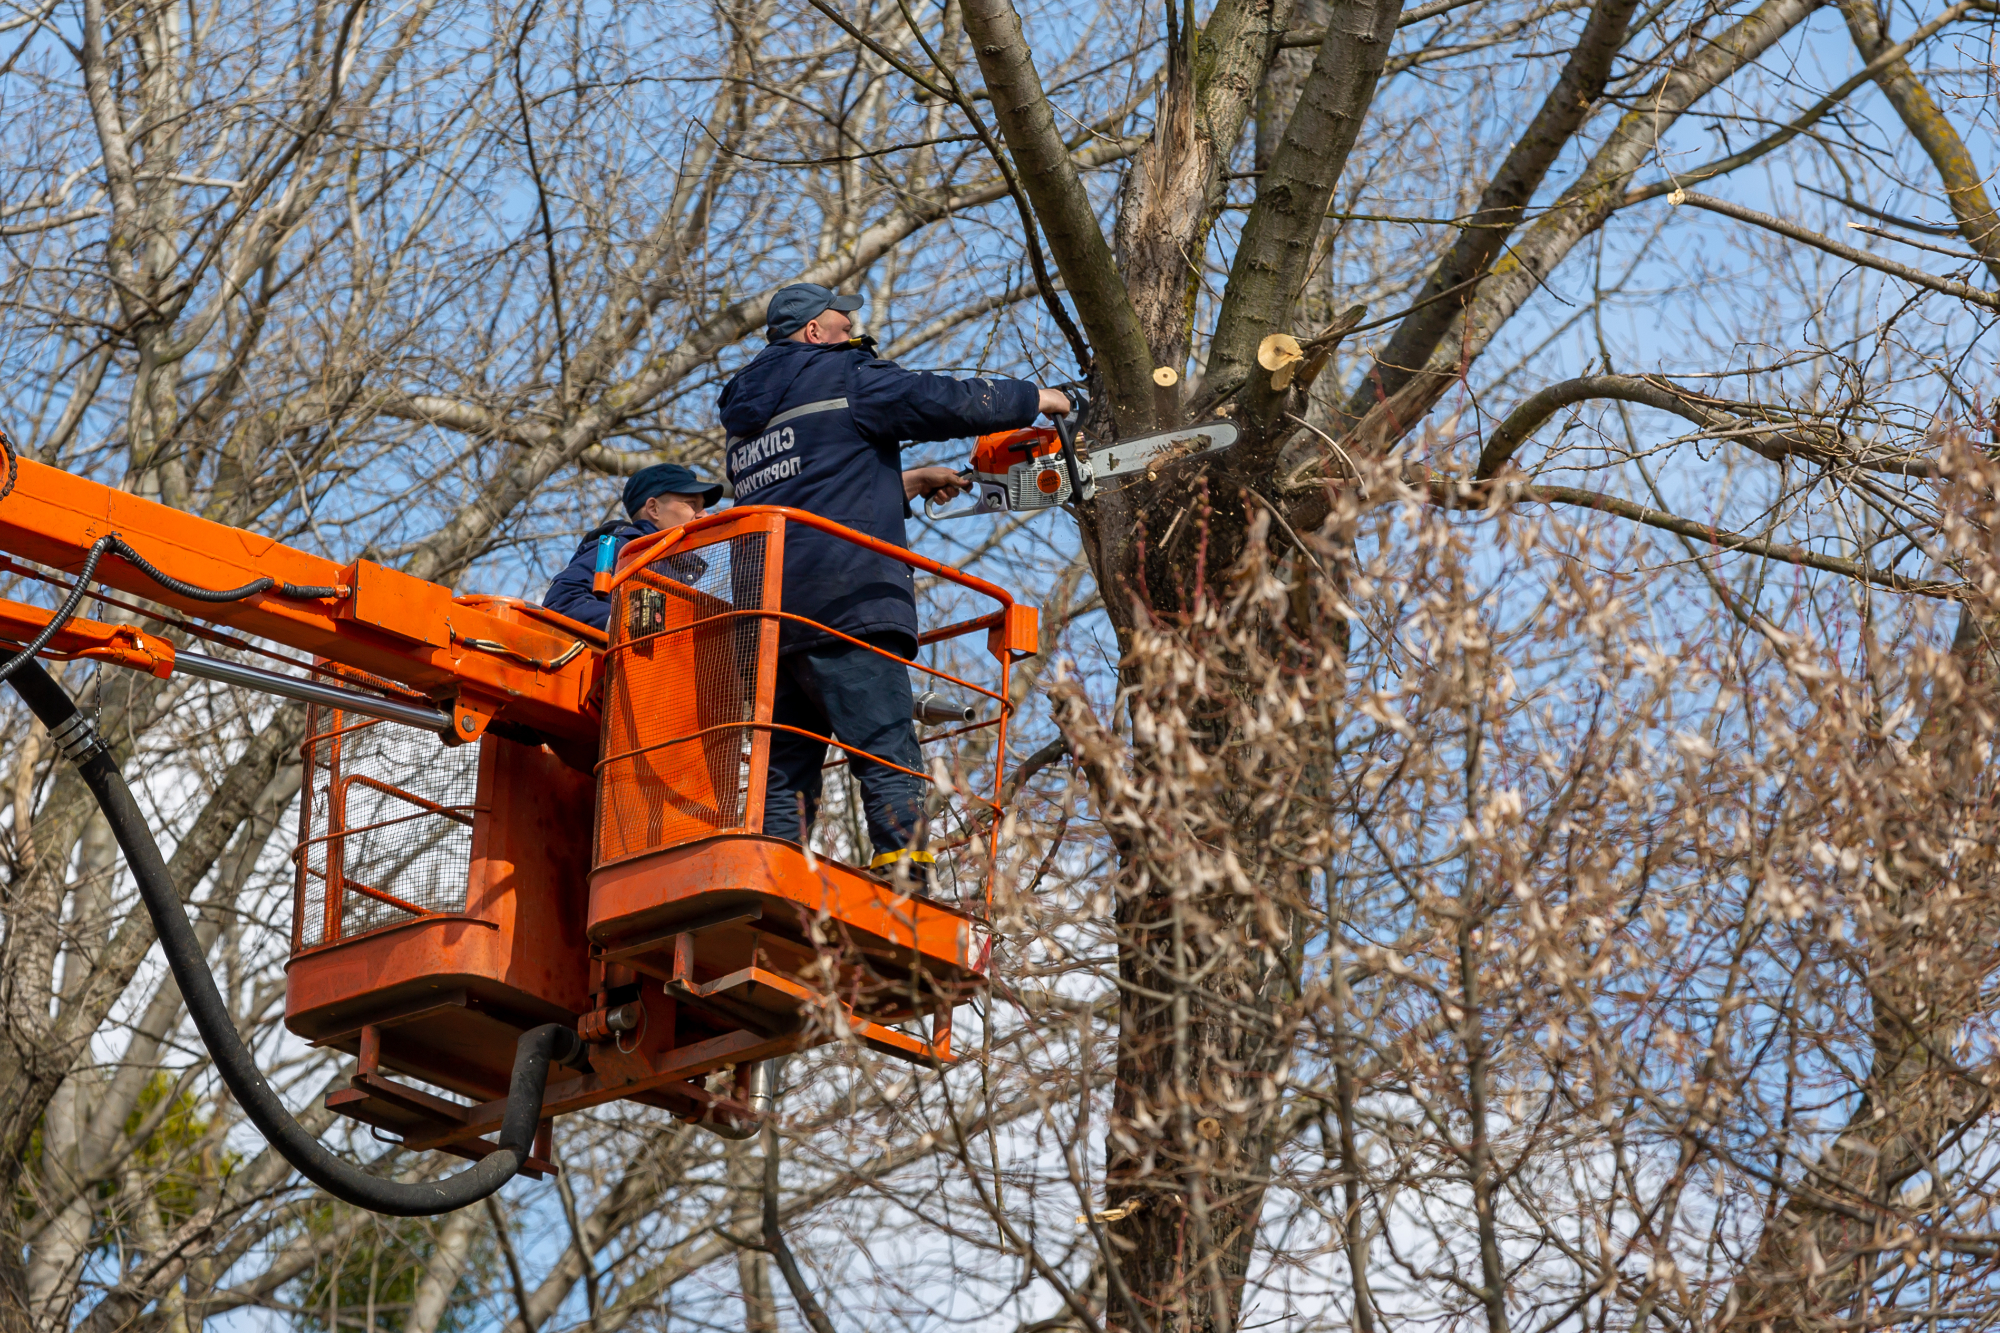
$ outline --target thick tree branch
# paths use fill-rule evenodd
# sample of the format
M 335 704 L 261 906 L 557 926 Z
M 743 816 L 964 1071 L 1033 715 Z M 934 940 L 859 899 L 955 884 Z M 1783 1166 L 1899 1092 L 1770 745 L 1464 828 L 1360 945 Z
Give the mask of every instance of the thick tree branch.
M 1566 256 L 1620 206 L 1632 176 L 1654 153 L 1658 141 L 1690 107 L 1756 60 L 1818 9 L 1824 0 L 1765 0 L 1754 10 L 1717 37 L 1702 43 L 1627 111 L 1589 163 L 1546 213 L 1536 220 L 1490 268 L 1475 300 L 1459 314 L 1426 365 L 1398 393 L 1380 398 L 1357 394 L 1354 404 L 1367 410 L 1348 435 L 1349 447 L 1377 454 L 1415 427 Z
M 1191 348 L 1192 326 L 1210 232 L 1224 200 L 1226 171 L 1290 18 L 1294 0 L 1219 0 L 1196 40 L 1191 33 L 1168 46 L 1165 83 L 1155 115 L 1155 133 L 1126 175 L 1120 196 L 1113 247 L 1155 363 L 1183 374 Z M 1154 395 L 1155 426 L 1172 426 L 1174 395 Z
M 1725 551 L 1735 551 L 1856 579 L 1901 592 L 1945 600 L 1958 600 L 1966 590 L 1963 583 L 1910 578 L 1851 559 L 1823 554 L 1809 548 L 1736 533 L 1614 496 L 1577 488 L 1526 483 L 1506 486 L 1504 492 L 1512 500 L 1583 507 L 1707 543 Z M 1430 501 L 1448 509 L 1487 508 L 1492 498 L 1487 488 L 1450 480 L 1433 479 L 1428 486 Z
M 1984 177 L 1961 138 L 1902 54 L 1890 54 L 1908 43 L 1891 47 L 1872 0 L 1840 0 L 1840 8 L 1857 50 L 1869 63 L 1874 80 L 1938 171 L 1950 209 L 1959 222 L 1961 234 L 1982 257 L 1990 274 L 2000 282 L 2000 219 L 1984 189 Z
M 1017 13 L 1009 0 L 966 0 L 963 17 L 1002 132 L 1068 291 L 1075 301 L 1112 403 L 1122 411 L 1142 410 L 1151 402 L 1153 361 L 1136 312 L 1104 236 L 1075 161 L 1056 124 Z
M 1399 30 L 1474 4 L 1482 3 L 1482 0 L 1430 0 L 1403 12 L 1397 19 L 1395 27 Z M 1324 24 L 1288 30 L 1279 41 L 1280 49 L 1295 49 L 1316 47 L 1322 43 L 1328 30 Z
M 999 804 L 1003 809 L 1010 805 L 1024 785 L 1046 768 L 1071 753 L 1067 737 L 1060 735 L 1045 744 L 1025 759 L 1007 779 L 1004 785 Z
M 1286 331 L 1328 207 L 1373 96 L 1393 32 L 1401 0 L 1374 0 L 1337 10 L 1328 37 L 1320 46 L 1280 145 L 1262 179 L 1235 256 L 1211 346 L 1207 374 L 1211 382 L 1240 382 L 1252 372 L 1259 345 L 1269 334 Z M 1239 467 L 1250 474 L 1266 470 L 1276 451 L 1274 441 L 1246 439 L 1239 447 Z
M 1521 402 L 1489 433 L 1474 472 L 1481 481 L 1499 475 L 1534 432 L 1562 409 L 1589 400 L 1611 400 L 1638 404 L 1683 417 L 1717 438 L 1728 438 L 1773 461 L 1794 457 L 1909 476 L 1937 476 L 1936 465 L 1907 453 L 1864 442 L 1825 425 L 1803 424 L 1757 429 L 1758 415 L 1745 415 L 1743 406 L 1705 397 L 1662 379 L 1600 374 L 1550 384 Z
M 1614 60 L 1623 45 L 1638 0 L 1597 0 L 1571 55 L 1527 130 L 1515 144 L 1482 194 L 1479 206 L 1430 274 L 1418 298 L 1422 301 L 1482 275 L 1502 249 L 1552 165 L 1580 130 L 1601 97 Z M 1348 410 L 1353 417 L 1361 416 L 1377 397 L 1395 394 L 1429 359 L 1453 323 L 1454 306 L 1439 301 L 1415 312 L 1399 325 L 1387 346 L 1376 356 L 1371 375 Z
M 906 0 L 898 0 L 907 27 L 951 89 L 949 96 L 966 118 L 1004 178 L 1022 224 L 1024 245 L 1037 289 L 1048 312 L 1071 347 L 1079 375 L 1088 376 L 1092 358 L 1088 344 L 1063 305 L 1055 282 L 1048 271 L 1034 212 L 1005 153 L 980 116 L 973 100 L 966 94 L 949 62 L 941 60 L 924 35 L 922 23 L 911 13 Z M 825 0 L 812 0 L 816 7 L 829 12 Z
M 837 1333 L 822 1309 L 783 1235 L 779 1185 L 780 1149 L 775 1123 L 768 1119 L 762 1129 L 763 1164 L 762 1169 L 761 1218 L 763 1246 L 775 1261 L 799 1309 L 800 1315 L 815 1333 Z
M 1628 192 L 1620 207 L 1663 196 L 1678 188 L 1723 176 L 1760 158 L 1791 141 L 1843 103 L 1859 87 L 1890 68 L 1931 37 L 1979 6 L 1971 0 L 1959 0 L 1897 44 L 1883 51 L 1861 69 L 1776 132 L 1745 149 L 1683 172 L 1677 171 L 1665 179 Z
M 435 1333 L 450 1305 L 450 1300 L 467 1268 L 470 1251 L 478 1230 L 480 1214 L 469 1208 L 446 1217 L 438 1229 L 403 1325 L 403 1333 Z

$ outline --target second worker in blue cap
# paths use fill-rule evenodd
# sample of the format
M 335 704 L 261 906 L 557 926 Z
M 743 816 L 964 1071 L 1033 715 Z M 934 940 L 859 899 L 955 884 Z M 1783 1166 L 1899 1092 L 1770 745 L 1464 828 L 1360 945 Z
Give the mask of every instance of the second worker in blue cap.
M 619 550 L 630 539 L 691 522 L 719 499 L 724 489 L 720 484 L 705 482 L 689 469 L 679 464 L 654 464 L 635 473 L 624 483 L 623 500 L 628 519 L 610 521 L 587 533 L 570 563 L 555 577 L 543 599 L 544 607 L 601 630 L 607 627 L 610 609 L 610 596 L 592 590 L 600 537 L 611 536 Z

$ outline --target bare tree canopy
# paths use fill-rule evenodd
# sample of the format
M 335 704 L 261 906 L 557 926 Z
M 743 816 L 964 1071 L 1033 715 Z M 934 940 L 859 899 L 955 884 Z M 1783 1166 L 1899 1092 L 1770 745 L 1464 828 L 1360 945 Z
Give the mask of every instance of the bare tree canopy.
M 275 1320 L 337 1333 L 745 1328 L 1237 1333 L 1241 1330 L 1985 1330 L 2000 1322 L 1996 1029 L 2000 912 L 1993 752 L 2000 603 L 1993 351 L 2000 274 L 1993 0 L 1912 9 L 1853 0 L 1217 0 L 1213 5 L 777 4 L 467 7 L 446 0 L 183 7 L 21 0 L 0 11 L 0 423 L 29 457 L 343 560 L 362 555 L 465 588 L 536 596 L 635 469 L 662 459 L 718 470 L 718 389 L 758 347 L 768 294 L 798 278 L 865 293 L 864 328 L 906 365 L 1088 383 L 1090 447 L 1228 418 L 1238 443 L 1129 478 L 1060 513 L 925 525 L 919 545 L 1044 606 L 1044 650 L 1021 669 L 1002 862 L 962 865 L 949 891 L 993 905 L 994 979 L 951 1069 L 912 1069 L 841 1042 L 790 1062 L 770 1134 L 729 1143 L 627 1103 L 559 1123 L 560 1176 L 430 1223 L 382 1220 L 314 1196 L 254 1137 L 211 1075 L 90 795 L 22 709 L 6 708 L 0 1174 L 13 1201 L 0 1281 L 7 1328 L 103 1333 Z M 302 716 L 249 693 L 71 663 L 63 670 L 141 785 L 238 1021 L 305 1120 L 378 1171 L 419 1179 L 439 1163 L 350 1132 L 318 1103 L 345 1071 L 281 1027 Z M 866 844 L 851 792 L 828 801 L 816 847 L 849 858 Z M 49 570 L 7 559 L 8 596 L 47 601 Z M 190 634 L 140 602 L 93 611 Z

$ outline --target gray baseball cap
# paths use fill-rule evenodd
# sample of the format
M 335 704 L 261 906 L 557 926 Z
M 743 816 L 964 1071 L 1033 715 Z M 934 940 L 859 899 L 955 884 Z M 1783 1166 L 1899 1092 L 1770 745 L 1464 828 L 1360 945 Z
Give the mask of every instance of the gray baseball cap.
M 779 290 L 770 301 L 767 317 L 767 340 L 773 342 L 787 338 L 802 329 L 820 314 L 828 310 L 836 310 L 846 313 L 856 311 L 864 304 L 864 297 L 858 294 L 844 295 L 819 284 L 801 282 L 789 285 Z

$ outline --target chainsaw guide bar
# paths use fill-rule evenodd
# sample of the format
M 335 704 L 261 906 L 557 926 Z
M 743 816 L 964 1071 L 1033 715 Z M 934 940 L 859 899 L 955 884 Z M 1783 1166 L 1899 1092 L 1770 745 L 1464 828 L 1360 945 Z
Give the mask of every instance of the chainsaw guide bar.
M 1087 459 L 1094 477 L 1099 480 L 1140 472 L 1155 473 L 1159 468 L 1222 449 L 1234 443 L 1238 433 L 1234 423 L 1221 421 L 1181 431 L 1123 442 L 1088 454 Z

